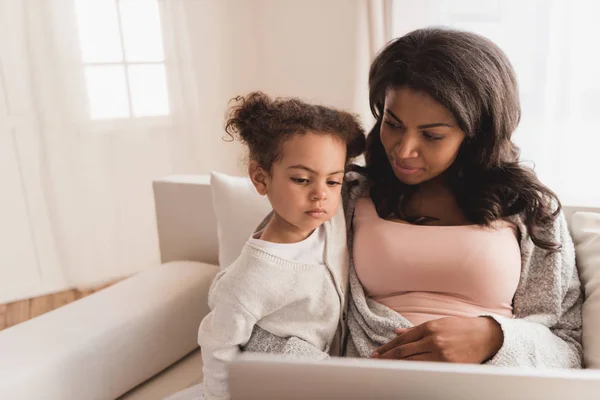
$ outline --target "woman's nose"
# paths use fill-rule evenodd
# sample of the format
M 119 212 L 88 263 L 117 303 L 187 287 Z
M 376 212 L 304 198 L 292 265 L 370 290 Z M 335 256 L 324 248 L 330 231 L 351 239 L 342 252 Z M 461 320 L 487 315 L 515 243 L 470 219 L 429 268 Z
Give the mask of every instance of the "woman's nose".
M 417 138 L 407 133 L 402 138 L 394 150 L 395 156 L 400 160 L 405 159 L 414 158 L 418 157 L 418 148 L 419 144 Z

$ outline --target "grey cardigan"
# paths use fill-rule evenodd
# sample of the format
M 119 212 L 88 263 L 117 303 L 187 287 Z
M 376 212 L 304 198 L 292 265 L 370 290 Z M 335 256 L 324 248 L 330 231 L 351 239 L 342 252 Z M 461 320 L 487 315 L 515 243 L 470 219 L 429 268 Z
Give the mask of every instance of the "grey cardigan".
M 582 368 L 583 351 L 581 342 L 582 328 L 581 310 L 583 299 L 582 289 L 575 263 L 575 252 L 564 215 L 559 215 L 552 229 L 554 240 L 562 244 L 561 252 L 550 254 L 535 246 L 526 233 L 527 229 L 520 218 L 513 219 L 522 234 L 521 242 L 522 268 L 519 284 L 513 300 L 513 319 L 491 315 L 501 326 L 504 336 L 503 346 L 487 364 L 500 366 Z M 355 185 L 344 184 L 343 196 L 348 245 L 350 257 L 348 310 L 343 312 L 343 320 L 348 322 L 339 333 L 346 346 L 342 353 L 349 357 L 367 357 L 378 347 L 395 337 L 395 328 L 412 326 L 407 320 L 391 309 L 366 297 L 353 266 L 352 253 L 353 238 L 352 223 L 355 202 L 367 189 L 367 181 L 361 177 L 356 177 Z M 253 334 L 252 347 L 259 349 L 267 348 L 271 351 L 278 351 L 290 346 L 289 341 L 296 338 L 282 338 L 260 329 Z M 268 221 L 269 215 L 261 225 Z
M 568 230 L 565 217 L 561 214 L 552 227 L 552 235 L 555 241 L 562 244 L 562 251 L 552 254 L 534 245 L 529 236 L 521 218 L 513 218 L 521 233 L 521 247 L 522 269 L 519 284 L 513 299 L 513 318 L 492 316 L 501 326 L 504 336 L 503 346 L 487 364 L 503 366 L 582 368 L 582 321 L 581 312 L 583 295 L 575 260 L 574 246 Z M 378 347 L 394 338 L 396 327 L 411 327 L 411 323 L 394 311 L 366 297 L 357 275 L 350 255 L 350 296 L 348 314 L 348 337 L 346 351 L 347 356 L 367 357 Z M 358 176 L 352 189 L 347 186 L 344 198 L 347 227 L 348 247 L 352 249 L 353 238 L 352 223 L 355 200 L 366 192 L 368 184 L 364 178 Z

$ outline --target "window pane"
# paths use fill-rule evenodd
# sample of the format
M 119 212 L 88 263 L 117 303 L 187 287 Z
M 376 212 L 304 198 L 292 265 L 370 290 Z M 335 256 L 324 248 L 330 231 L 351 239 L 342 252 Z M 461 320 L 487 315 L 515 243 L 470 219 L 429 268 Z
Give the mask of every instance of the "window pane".
M 80 43 L 82 58 L 83 62 L 117 62 L 122 61 L 122 47 L 121 47 L 116 6 L 115 1 L 103 0 L 75 0 L 77 21 Z
M 132 102 L 133 112 L 134 116 L 148 116 L 169 115 L 169 104 L 164 65 L 136 65 L 128 67 L 128 71 Z
M 126 58 L 129 61 L 163 61 L 164 57 L 160 19 L 158 3 L 156 0 L 120 0 L 119 5 Z
M 129 117 L 129 111 L 124 66 L 99 66 L 97 67 L 85 67 L 85 74 L 89 100 L 91 116 L 92 119 L 101 119 L 124 118 Z

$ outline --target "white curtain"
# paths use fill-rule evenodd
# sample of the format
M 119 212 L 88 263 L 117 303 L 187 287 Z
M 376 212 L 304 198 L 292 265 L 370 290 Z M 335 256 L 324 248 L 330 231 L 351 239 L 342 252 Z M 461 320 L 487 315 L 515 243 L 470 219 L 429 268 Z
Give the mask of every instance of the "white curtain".
M 597 52 L 600 29 L 596 19 L 600 12 L 600 3 L 594 0 L 515 0 L 511 1 L 447 0 L 424 0 L 417 2 L 406 0 L 392 0 L 392 35 L 397 38 L 414 29 L 432 25 L 446 26 L 480 33 L 494 41 L 506 52 L 516 71 L 519 83 L 523 113 L 521 123 L 515 135 L 515 142 L 521 147 L 523 160 L 533 163 L 538 176 L 557 193 L 564 204 L 600 206 L 600 187 L 598 158 L 600 152 L 600 57 Z
M 369 63 L 376 49 L 383 44 L 381 33 L 371 38 L 366 31 L 359 31 L 360 24 L 369 29 L 378 29 L 385 12 L 372 6 L 383 2 L 323 0 L 159 0 L 170 113 L 159 118 L 123 118 L 98 121 L 91 119 L 88 82 L 79 39 L 77 5 L 135 2 L 139 0 L 24 0 L 30 72 L 42 147 L 39 156 L 44 166 L 44 193 L 60 266 L 68 287 L 89 287 L 133 274 L 159 262 L 151 179 L 174 173 L 206 173 L 213 170 L 243 175 L 241 146 L 223 141 L 223 118 L 228 99 L 253 90 L 262 90 L 272 95 L 295 96 L 361 113 L 369 118 L 366 81 Z M 360 37 L 369 37 L 363 48 L 357 44 Z M 97 85 L 96 90 L 103 91 L 105 87 Z M 106 34 L 111 32 L 107 23 Z
M 375 121 L 371 113 L 369 105 L 368 88 L 368 75 L 371 62 L 378 53 L 392 37 L 392 15 L 391 4 L 389 0 L 356 0 L 357 18 L 357 30 L 356 41 L 357 49 L 355 89 L 356 97 L 356 101 L 355 108 L 359 114 L 364 125 L 367 130 L 371 128 Z
M 228 26 L 224 7 L 215 2 L 160 1 L 160 8 L 170 109 L 169 115 L 158 118 L 130 118 L 93 121 L 90 117 L 78 37 L 74 0 L 28 0 L 23 4 L 26 9 L 31 78 L 43 147 L 41 157 L 44 162 L 44 188 L 60 264 L 68 287 L 89 287 L 125 277 L 159 262 L 152 187 L 152 179 L 174 173 L 205 173 L 213 169 L 233 173 L 237 172 L 237 145 L 222 142 L 222 117 L 227 98 L 235 94 L 219 67 L 223 63 L 207 63 L 206 58 L 214 60 L 226 52 L 214 46 L 215 37 Z M 189 21 L 186 7 L 198 7 L 193 16 L 202 20 Z

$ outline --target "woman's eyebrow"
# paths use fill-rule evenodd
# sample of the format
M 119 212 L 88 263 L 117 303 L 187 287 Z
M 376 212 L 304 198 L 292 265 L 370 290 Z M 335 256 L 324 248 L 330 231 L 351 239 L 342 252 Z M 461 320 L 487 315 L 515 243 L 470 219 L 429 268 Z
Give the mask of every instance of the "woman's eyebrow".
M 388 107 L 387 109 L 386 107 L 385 112 L 391 116 L 398 122 L 402 124 L 403 124 L 402 120 L 400 120 Z
M 454 126 L 450 124 L 442 122 L 438 122 L 436 123 L 435 123 L 420 125 L 416 128 L 421 129 L 427 129 L 441 126 L 453 128 Z M 401 119 L 396 116 L 392 111 L 386 108 L 385 111 L 388 114 L 392 117 L 398 122 L 404 125 L 404 124 Z
M 421 125 L 416 128 L 421 129 L 425 129 L 443 126 L 444 127 L 446 127 L 453 128 L 454 126 L 450 124 L 446 123 L 438 122 L 440 123 L 436 123 Z

